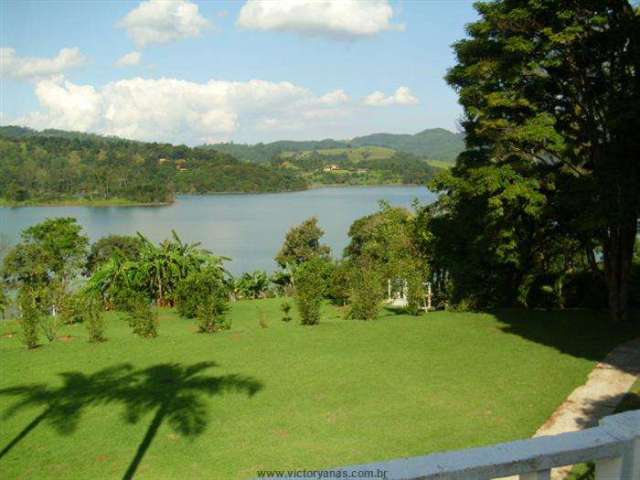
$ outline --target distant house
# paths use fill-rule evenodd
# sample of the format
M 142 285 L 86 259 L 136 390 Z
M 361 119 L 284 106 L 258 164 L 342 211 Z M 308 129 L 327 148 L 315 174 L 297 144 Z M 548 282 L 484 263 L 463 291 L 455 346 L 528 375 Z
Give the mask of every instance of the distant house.
M 332 164 L 323 168 L 323 171 L 326 172 L 331 172 L 339 170 L 339 166 L 334 164 Z
M 158 164 L 162 165 L 163 164 L 169 161 L 167 158 L 161 158 L 159 159 L 158 160 Z
M 176 167 L 178 171 L 187 171 L 188 169 L 186 166 L 186 160 L 182 159 L 176 161 Z

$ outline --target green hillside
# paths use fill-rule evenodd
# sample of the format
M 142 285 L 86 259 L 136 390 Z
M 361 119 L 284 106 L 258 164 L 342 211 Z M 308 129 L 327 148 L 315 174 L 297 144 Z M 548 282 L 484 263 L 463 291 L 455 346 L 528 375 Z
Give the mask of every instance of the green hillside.
M 288 159 L 292 158 L 301 159 L 310 157 L 315 153 L 328 157 L 333 157 L 346 155 L 347 159 L 355 163 L 366 160 L 370 160 L 387 159 L 392 157 L 396 154 L 395 150 L 386 147 L 368 146 L 354 147 L 328 148 L 300 151 L 287 151 L 280 154 L 280 158 Z
M 76 204 L 105 205 L 171 203 L 176 194 L 201 194 L 215 192 L 272 192 L 301 190 L 307 187 L 304 179 L 293 171 L 275 168 L 268 164 L 258 165 L 240 161 L 231 156 L 217 151 L 166 144 L 137 142 L 92 134 L 58 131 L 36 131 L 19 127 L 0 127 L 0 205 Z
M 450 163 L 454 163 L 457 156 L 464 148 L 464 135 L 460 133 L 454 133 L 441 128 L 428 129 L 413 135 L 380 133 L 359 137 L 352 139 L 351 144 L 355 146 L 360 146 L 371 145 L 391 148 L 398 151 L 424 157 L 430 160 L 437 160 Z
M 272 159 L 271 164 L 279 168 L 295 172 L 303 177 L 307 183 L 314 185 L 337 185 L 422 184 L 427 183 L 439 170 L 423 159 L 414 155 L 396 151 L 390 148 L 374 146 L 357 147 L 332 148 L 313 150 L 284 152 Z
M 464 134 L 454 133 L 441 128 L 423 130 L 416 134 L 397 134 L 381 133 L 358 137 L 348 140 L 338 140 L 328 139 L 317 141 L 279 141 L 268 143 L 260 143 L 253 145 L 246 144 L 226 143 L 204 146 L 200 148 L 212 149 L 229 154 L 241 160 L 257 163 L 268 162 L 281 155 L 289 155 L 293 152 L 329 151 L 333 154 L 343 150 L 357 151 L 357 147 L 380 147 L 414 155 L 426 159 L 439 166 L 453 164 L 458 155 L 464 148 Z
M 201 146 L 200 148 L 206 149 L 213 149 L 233 156 L 241 160 L 256 163 L 267 162 L 285 152 L 294 152 L 333 148 L 342 148 L 347 147 L 347 142 L 329 139 L 318 141 L 278 141 L 270 143 L 259 143 L 254 145 L 235 143 L 224 143 Z

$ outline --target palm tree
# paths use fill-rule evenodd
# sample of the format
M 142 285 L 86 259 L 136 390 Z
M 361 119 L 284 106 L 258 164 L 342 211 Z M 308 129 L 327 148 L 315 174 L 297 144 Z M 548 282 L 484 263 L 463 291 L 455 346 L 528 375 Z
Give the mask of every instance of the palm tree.
M 156 246 L 144 236 L 138 233 L 143 242 L 137 274 L 140 284 L 145 285 L 151 295 L 156 301 L 159 306 L 172 306 L 174 302 L 174 293 L 179 282 L 193 272 L 199 271 L 206 267 L 215 267 L 220 269 L 221 273 L 225 273 L 222 264 L 226 258 L 215 256 L 207 250 L 199 248 L 200 243 L 186 243 L 181 240 L 176 232 L 172 230 L 173 240 L 166 240 Z
M 228 258 L 215 256 L 210 252 L 201 248 L 199 243 L 184 243 L 174 230 L 171 238 L 156 245 L 143 235 L 138 233 L 142 243 L 139 258 L 135 260 L 127 260 L 120 252 L 116 251 L 110 260 L 103 265 L 92 277 L 89 282 L 89 288 L 97 291 L 106 299 L 126 289 L 138 291 L 155 300 L 158 306 L 173 306 L 175 299 L 175 292 L 179 282 L 190 274 L 208 268 L 214 268 L 219 269 L 222 276 L 227 274 L 223 267 L 223 262 Z
M 94 292 L 99 295 L 110 305 L 114 296 L 121 291 L 134 289 L 135 273 L 137 264 L 129 260 L 117 249 L 110 259 L 101 266 L 92 276 L 89 281 L 85 290 L 89 292 Z
M 255 270 L 257 271 L 244 273 L 237 283 L 237 287 L 241 295 L 245 298 L 257 299 L 258 298 L 264 298 L 268 291 L 270 282 L 267 273 L 261 270 Z

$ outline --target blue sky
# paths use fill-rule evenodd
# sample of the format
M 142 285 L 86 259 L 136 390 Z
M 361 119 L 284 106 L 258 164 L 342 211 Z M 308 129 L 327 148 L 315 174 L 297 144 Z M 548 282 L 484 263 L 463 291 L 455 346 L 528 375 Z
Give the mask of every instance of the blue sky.
M 374 132 L 413 133 L 426 128 L 441 127 L 455 130 L 460 111 L 455 94 L 442 78 L 454 61 L 451 44 L 464 36 L 464 25 L 476 19 L 471 0 L 394 1 L 378 0 L 307 0 L 230 2 L 224 1 L 54 1 L 2 0 L 0 46 L 2 50 L 1 106 L 2 124 L 15 123 L 40 128 L 53 127 L 112 134 L 139 139 L 194 144 L 222 141 L 254 142 L 284 139 L 346 138 Z

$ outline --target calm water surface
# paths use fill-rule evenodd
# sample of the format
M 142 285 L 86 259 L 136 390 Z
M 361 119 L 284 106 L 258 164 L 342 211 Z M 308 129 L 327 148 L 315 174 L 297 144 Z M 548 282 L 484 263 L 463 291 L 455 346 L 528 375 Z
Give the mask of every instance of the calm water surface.
M 315 214 L 325 232 L 323 241 L 332 247 L 333 256 L 339 257 L 348 240 L 347 231 L 355 219 L 376 211 L 378 200 L 385 200 L 394 205 L 410 207 L 416 197 L 424 204 L 433 201 L 436 197 L 424 187 L 404 186 L 392 187 L 354 187 L 326 188 L 290 193 L 247 195 L 180 196 L 173 205 L 162 207 L 43 207 L 0 208 L 0 230 L 12 243 L 18 239 L 21 230 L 50 217 L 70 216 L 76 218 L 92 240 L 111 234 L 135 234 L 137 230 L 156 242 L 171 236 L 171 229 L 175 229 L 182 239 L 189 242 L 200 241 L 204 247 L 217 254 L 233 258 L 226 266 L 234 274 L 257 269 L 272 271 L 276 266 L 273 258 L 279 249 L 289 228 Z

